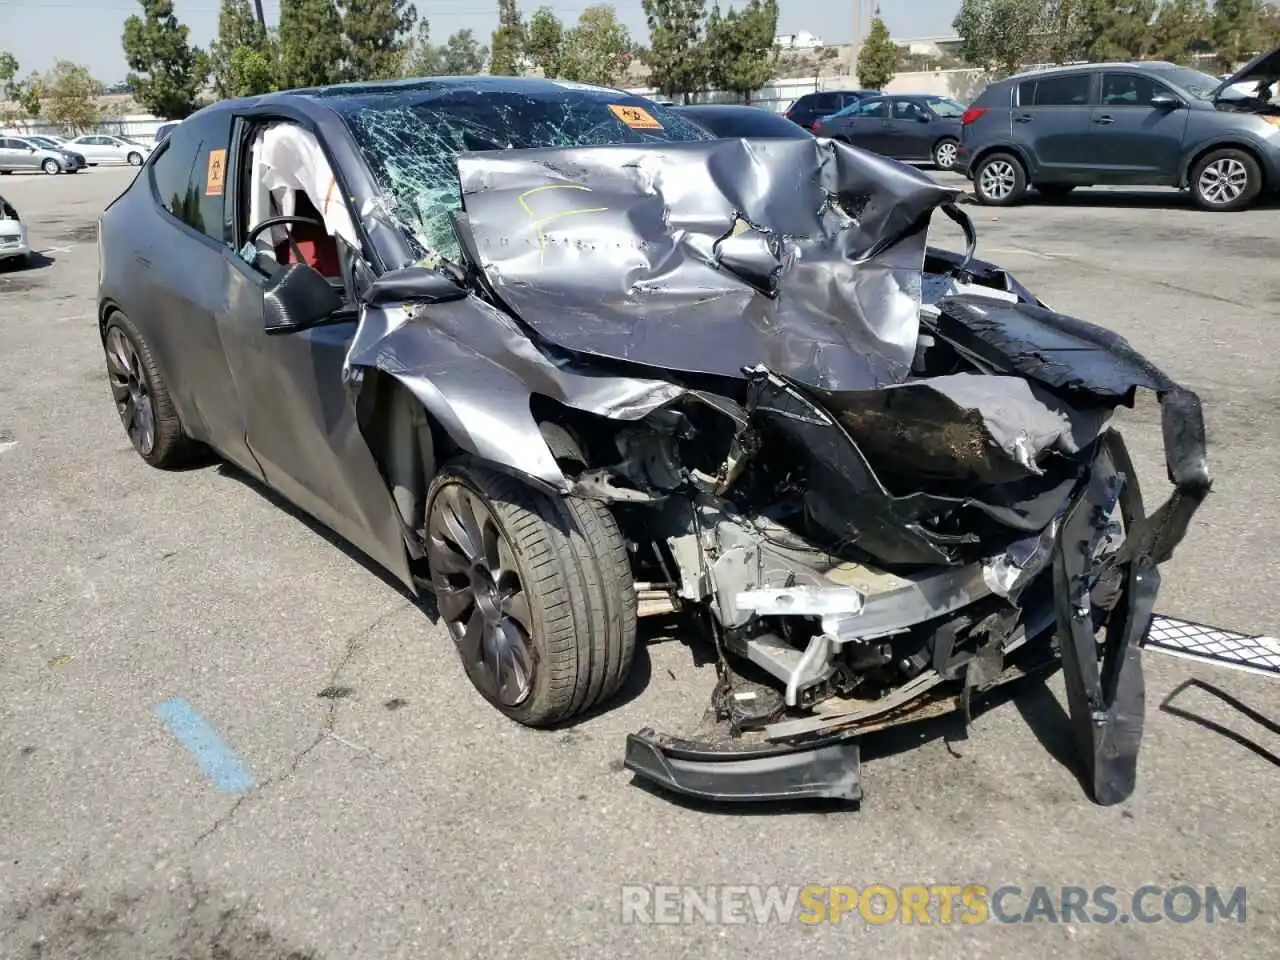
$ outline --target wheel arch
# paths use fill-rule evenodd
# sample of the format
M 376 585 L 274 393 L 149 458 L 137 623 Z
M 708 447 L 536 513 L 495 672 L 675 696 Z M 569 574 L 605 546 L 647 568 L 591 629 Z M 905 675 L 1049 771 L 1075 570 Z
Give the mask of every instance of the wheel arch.
M 1015 145 L 1006 143 L 998 143 L 983 148 L 974 154 L 968 165 L 970 171 L 975 172 L 982 162 L 994 154 L 1001 153 L 1010 155 L 1022 165 L 1024 173 L 1030 182 L 1034 169 L 1026 152 L 1021 148 Z
M 1250 155 L 1258 166 L 1262 179 L 1262 186 L 1265 191 L 1271 186 L 1273 179 L 1264 154 L 1255 144 L 1240 138 L 1227 138 L 1198 146 L 1185 157 L 1179 172 L 1178 183 L 1179 187 L 1189 187 L 1191 172 L 1204 157 L 1217 150 L 1232 149 L 1239 150 Z

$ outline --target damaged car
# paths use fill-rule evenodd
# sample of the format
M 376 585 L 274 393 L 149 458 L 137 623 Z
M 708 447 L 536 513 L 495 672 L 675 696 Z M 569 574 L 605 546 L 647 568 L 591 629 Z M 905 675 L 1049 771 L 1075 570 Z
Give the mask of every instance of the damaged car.
M 858 741 L 867 732 L 958 709 L 1011 678 L 1062 663 L 1080 760 L 1097 802 L 1112 803 L 1131 792 L 1142 726 L 1141 645 L 1151 619 L 1160 573 L 1210 486 L 1200 402 L 1112 332 L 1051 310 L 1005 271 L 975 258 L 976 236 L 953 191 L 908 166 L 826 139 L 715 139 L 671 109 L 613 89 L 537 79 L 464 77 L 310 88 L 214 104 L 177 126 L 99 221 L 100 326 L 112 396 L 133 448 L 150 465 L 168 469 L 210 449 L 326 524 L 436 606 L 475 690 L 510 719 L 539 728 L 563 722 L 609 700 L 629 676 L 640 617 L 672 615 L 703 631 L 715 653 L 716 685 L 698 730 L 641 730 L 627 739 L 625 765 L 638 776 L 682 794 L 711 799 L 859 798 Z M 1148 513 L 1124 442 L 1109 420 L 1142 390 L 1160 399 L 1170 496 Z M 929 223 L 941 214 L 964 228 L 967 249 L 954 253 L 928 245 Z

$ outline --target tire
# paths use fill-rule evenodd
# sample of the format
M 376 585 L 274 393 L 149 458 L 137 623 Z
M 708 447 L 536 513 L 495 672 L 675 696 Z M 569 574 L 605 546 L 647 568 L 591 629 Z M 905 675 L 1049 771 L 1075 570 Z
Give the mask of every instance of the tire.
M 57 161 L 51 158 L 49 158 L 42 163 L 41 167 L 44 172 L 49 175 L 55 175 L 61 172 L 61 168 Z
M 1243 210 L 1252 205 L 1262 191 L 1263 181 L 1261 169 L 1252 155 L 1245 151 L 1234 148 L 1224 148 L 1210 151 L 1196 163 L 1191 173 L 1189 185 L 1195 203 L 1202 210 L 1230 212 Z
M 1026 173 L 1020 161 L 1010 153 L 993 153 L 983 158 L 977 165 L 973 172 L 974 194 L 980 204 L 991 206 L 1010 206 L 1020 201 L 1027 190 Z
M 951 138 L 942 138 L 933 148 L 932 155 L 934 166 L 941 170 L 951 170 L 955 167 L 958 145 L 958 141 Z
M 152 467 L 169 469 L 189 463 L 197 445 L 185 435 L 167 388 L 148 344 L 125 314 L 117 312 L 111 315 L 103 331 L 103 343 L 109 382 L 119 415 L 135 451 Z M 149 416 L 151 439 L 147 442 L 146 429 Z
M 509 718 L 531 727 L 544 727 L 569 719 L 612 697 L 625 681 L 635 652 L 636 600 L 626 546 L 613 517 L 601 503 L 549 495 L 463 456 L 447 464 L 429 485 L 426 508 L 427 555 L 438 606 L 470 680 L 480 694 Z M 501 662 L 522 670 L 493 671 L 482 662 L 500 639 L 510 643 L 511 656 Z M 463 542 L 477 540 L 484 545 L 478 550 Z
M 126 158 L 130 166 L 140 166 L 143 161 L 142 155 L 137 152 L 130 152 Z
M 1035 184 L 1036 191 L 1049 200 L 1059 200 L 1063 199 L 1075 189 L 1075 185 L 1069 184 Z
M 0 175 L 10 175 L 14 172 L 10 169 L 0 170 Z

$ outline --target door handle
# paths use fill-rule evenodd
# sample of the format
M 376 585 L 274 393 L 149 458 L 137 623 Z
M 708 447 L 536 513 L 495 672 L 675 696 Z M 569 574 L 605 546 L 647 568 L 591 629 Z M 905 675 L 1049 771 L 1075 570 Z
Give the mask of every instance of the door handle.
M 148 267 L 152 266 L 152 262 L 149 258 L 145 257 L 138 253 L 135 258 L 138 263 L 144 267 Z
M 1024 114 L 1015 115 L 1014 119 L 1016 122 L 1025 123 L 1031 122 L 1034 118 L 1030 115 Z
M 1109 124 L 1114 122 L 1112 117 L 1108 115 L 1105 115 L 1100 117 L 1094 118 L 1093 122 L 1100 124 Z

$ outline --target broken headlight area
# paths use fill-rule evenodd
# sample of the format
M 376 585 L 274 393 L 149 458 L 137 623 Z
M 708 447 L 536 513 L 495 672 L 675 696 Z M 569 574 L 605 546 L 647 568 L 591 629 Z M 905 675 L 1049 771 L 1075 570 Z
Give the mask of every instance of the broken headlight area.
M 1063 664 L 1082 764 L 1097 802 L 1115 802 L 1131 792 L 1143 717 L 1139 645 L 1151 618 L 1161 562 L 1169 556 L 1209 487 L 1200 402 L 1147 363 L 1120 338 L 1027 301 L 959 292 L 925 313 L 921 350 L 911 379 L 879 390 L 831 392 L 805 386 L 760 367 L 746 369 L 736 387 L 691 391 L 639 421 L 592 441 L 590 455 L 574 440 L 575 494 L 611 502 L 636 547 L 643 613 L 685 609 L 704 625 L 715 652 L 719 680 L 700 729 L 677 736 L 644 730 L 628 739 L 626 765 L 641 777 L 681 793 L 718 800 L 860 796 L 857 738 L 869 732 L 959 709 L 967 714 L 971 698 L 1030 671 Z M 1131 405 L 1139 386 L 1160 396 L 1172 498 L 1148 518 L 1123 439 L 1106 425 L 1116 406 Z

